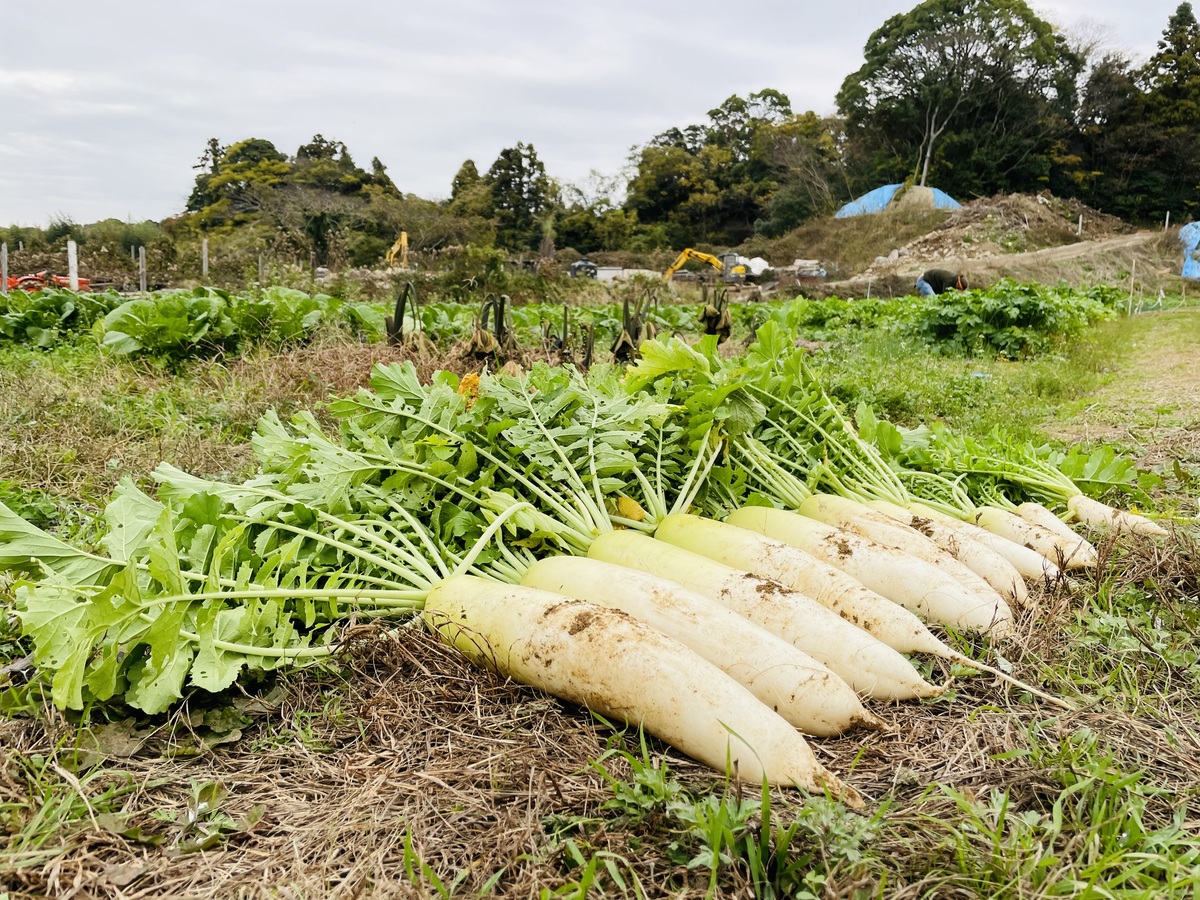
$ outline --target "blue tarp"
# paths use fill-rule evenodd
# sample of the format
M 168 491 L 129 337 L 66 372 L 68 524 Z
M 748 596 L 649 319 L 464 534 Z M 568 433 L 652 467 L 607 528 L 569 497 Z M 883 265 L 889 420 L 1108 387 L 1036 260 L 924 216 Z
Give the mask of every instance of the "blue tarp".
M 875 189 L 846 204 L 835 213 L 835 218 L 845 218 L 882 212 L 890 203 L 903 185 L 899 184 L 888 184 Z M 931 190 L 935 207 L 939 209 L 955 209 L 961 207 L 959 203 L 943 191 L 935 188 Z
M 1200 222 L 1194 222 L 1182 227 L 1180 231 L 1180 240 L 1184 247 L 1184 261 L 1182 271 L 1183 277 L 1200 279 L 1200 238 Z
M 835 218 L 844 218 L 862 215 L 879 213 L 889 204 L 902 184 L 888 184 L 875 189 L 846 204 L 835 213 Z

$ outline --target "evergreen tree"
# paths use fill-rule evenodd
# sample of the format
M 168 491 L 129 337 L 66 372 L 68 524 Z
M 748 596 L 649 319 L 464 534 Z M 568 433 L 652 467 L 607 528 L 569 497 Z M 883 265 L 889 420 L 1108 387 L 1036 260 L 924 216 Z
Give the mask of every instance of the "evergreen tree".
M 489 190 L 493 216 L 496 222 L 498 245 L 512 250 L 538 249 L 542 240 L 542 223 L 546 215 L 558 205 L 556 186 L 548 176 L 533 146 L 518 142 L 516 147 L 503 149 L 483 180 Z
M 1147 124 L 1160 138 L 1162 146 L 1153 165 L 1161 174 L 1164 181 L 1164 193 L 1151 211 L 1153 218 L 1160 218 L 1171 212 L 1177 219 L 1200 217 L 1200 59 L 1200 29 L 1190 3 L 1184 1 L 1172 15 L 1155 52 L 1141 72 L 1142 82 L 1146 90 Z
M 1148 96 L 1150 113 L 1157 122 L 1173 127 L 1180 126 L 1194 130 L 1200 128 L 1200 28 L 1189 1 L 1180 4 L 1170 19 L 1157 46 L 1157 51 L 1149 60 L 1142 72 L 1142 80 Z

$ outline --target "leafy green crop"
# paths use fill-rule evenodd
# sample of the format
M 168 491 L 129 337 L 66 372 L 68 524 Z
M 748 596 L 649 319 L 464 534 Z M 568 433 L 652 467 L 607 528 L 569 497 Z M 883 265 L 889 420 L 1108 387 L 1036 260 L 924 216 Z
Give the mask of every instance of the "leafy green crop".
M 991 353 L 1017 359 L 1044 352 L 1059 346 L 1096 322 L 1114 316 L 1119 292 L 1111 287 L 1095 287 L 1082 292 L 1062 285 L 1053 287 L 1004 279 L 985 291 L 950 291 L 938 296 L 916 299 L 904 325 L 906 330 L 949 352 L 966 354 Z
M 0 337 L 11 341 L 31 344 L 43 348 L 54 346 L 69 332 L 84 330 L 122 302 L 120 295 L 113 293 L 89 294 L 57 289 L 49 289 L 35 292 L 14 291 L 0 295 Z
M 94 329 L 105 350 L 120 355 L 148 355 L 166 358 L 180 358 L 235 350 L 259 344 L 285 346 L 306 341 L 323 325 L 346 327 L 376 341 L 384 336 L 383 314 L 364 304 L 351 305 L 324 294 L 311 295 L 284 287 L 272 287 L 257 295 L 232 294 L 218 289 L 198 288 L 191 291 L 163 292 L 126 301 L 108 313 Z

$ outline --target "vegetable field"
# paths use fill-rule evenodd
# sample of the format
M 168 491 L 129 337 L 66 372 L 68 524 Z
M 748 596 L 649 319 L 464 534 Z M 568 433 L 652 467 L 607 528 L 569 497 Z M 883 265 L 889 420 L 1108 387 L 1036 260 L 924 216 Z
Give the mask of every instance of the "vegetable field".
M 0 464 L 0 895 L 140 897 L 1190 897 L 1200 895 L 1197 489 L 1200 483 L 1198 312 L 1178 297 L 1168 310 L 1129 317 L 1118 292 L 1003 283 L 943 300 L 681 304 L 642 285 L 608 306 L 517 306 L 496 294 L 462 305 L 405 295 L 394 309 L 278 290 L 243 296 L 208 290 L 107 301 L 59 292 L 11 297 L 3 320 Z

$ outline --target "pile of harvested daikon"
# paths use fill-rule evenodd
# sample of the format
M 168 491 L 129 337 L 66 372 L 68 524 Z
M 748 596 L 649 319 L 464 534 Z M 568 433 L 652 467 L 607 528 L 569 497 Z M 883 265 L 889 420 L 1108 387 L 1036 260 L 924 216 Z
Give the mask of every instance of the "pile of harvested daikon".
M 442 372 L 423 384 L 410 364 L 377 367 L 369 389 L 329 404 L 341 429 L 331 438 L 311 413 L 262 419 L 252 440 L 260 471 L 242 484 L 199 478 L 164 463 L 155 470 L 155 497 L 124 481 L 104 511 L 108 529 L 92 549 L 72 547 L 0 506 L 0 567 L 18 574 L 15 608 L 56 704 L 67 709 L 114 698 L 151 713 L 165 710 L 191 690 L 224 691 L 244 672 L 310 663 L 331 656 L 348 620 L 422 615 L 424 622 L 478 663 L 620 721 L 633 723 L 724 773 L 835 794 L 856 805 L 858 794 L 817 763 L 805 740 L 883 724 L 869 705 L 938 695 L 903 654 L 926 654 L 1014 679 L 954 650 L 936 635 L 939 630 L 972 631 L 1003 641 L 1032 584 L 1097 564 L 1096 550 L 1066 522 L 1153 535 L 1167 533 L 1150 519 L 1101 505 L 1036 453 L 964 441 L 942 429 L 903 431 L 859 409 L 852 424 L 826 395 L 786 336 L 769 324 L 742 359 L 718 358 L 714 345 L 647 342 L 629 370 L 536 367 L 526 375 L 459 376 Z M 1066 705 L 1030 684 L 1020 687 L 1048 702 Z

